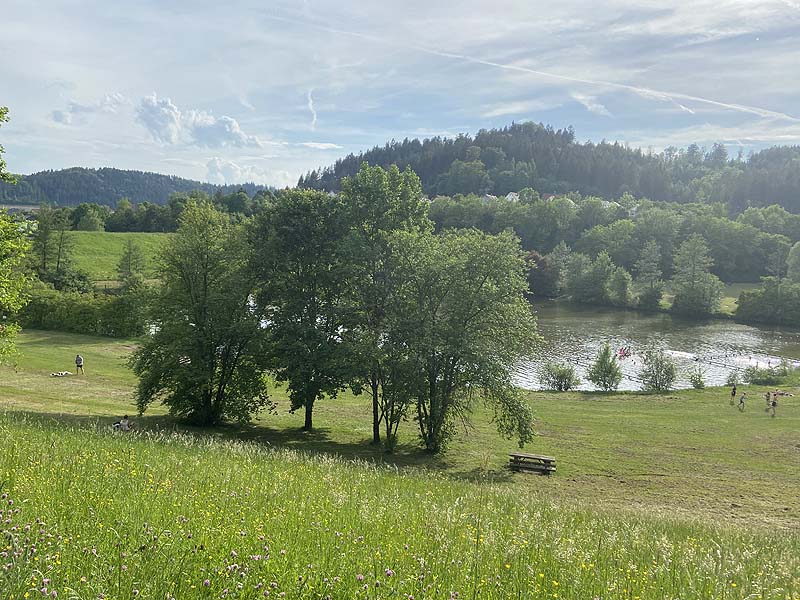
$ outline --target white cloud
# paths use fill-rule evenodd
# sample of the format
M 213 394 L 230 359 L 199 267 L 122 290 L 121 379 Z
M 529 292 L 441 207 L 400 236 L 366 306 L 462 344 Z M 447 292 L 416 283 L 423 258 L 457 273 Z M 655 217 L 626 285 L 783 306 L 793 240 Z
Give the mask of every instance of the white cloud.
M 137 108 L 137 120 L 146 127 L 155 140 L 168 144 L 188 143 L 206 147 L 234 146 L 239 147 L 261 147 L 262 143 L 257 136 L 246 134 L 234 118 L 227 116 L 216 117 L 205 111 L 188 110 L 183 112 L 168 98 L 158 98 L 157 93 L 142 98 Z
M 312 95 L 313 89 L 309 89 L 307 95 L 307 107 L 311 114 L 312 119 L 310 125 L 312 131 L 316 129 L 317 117 L 317 113 L 315 109 Z
M 595 97 L 583 94 L 576 93 L 572 93 L 571 97 L 586 108 L 589 112 L 603 116 L 611 116 L 611 114 L 605 106 L 599 102 Z
M 207 179 L 211 182 L 221 184 L 237 184 L 249 182 L 266 185 L 270 185 L 281 188 L 293 185 L 296 181 L 288 171 L 282 170 L 271 171 L 250 165 L 240 165 L 235 162 L 218 157 L 212 157 L 207 164 Z
M 344 147 L 335 143 L 315 142 L 303 142 L 298 144 L 298 145 L 310 148 L 322 150 L 340 149 Z
M 531 101 L 515 101 L 497 104 L 487 107 L 481 116 L 485 118 L 492 118 L 510 115 L 528 115 L 533 112 L 547 110 L 555 108 L 561 103 L 550 103 L 539 100 L 533 100 Z
M 121 105 L 125 103 L 124 95 L 117 93 L 106 94 L 106 95 L 98 101 L 90 104 L 84 104 L 74 101 L 69 102 L 66 109 L 52 111 L 51 116 L 54 121 L 64 124 L 72 124 L 76 118 L 82 115 L 89 115 L 97 113 L 116 113 Z

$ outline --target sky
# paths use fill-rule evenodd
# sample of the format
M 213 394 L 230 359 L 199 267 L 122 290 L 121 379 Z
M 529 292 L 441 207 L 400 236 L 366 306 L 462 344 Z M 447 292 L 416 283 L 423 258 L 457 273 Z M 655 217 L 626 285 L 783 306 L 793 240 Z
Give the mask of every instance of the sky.
M 732 155 L 778 144 L 800 144 L 800 0 L 586 1 L 491 0 L 375 2 L 344 0 L 168 0 L 125 2 L 102 0 L 3 0 L 0 17 L 0 104 L 9 106 L 11 121 L 0 129 L 9 169 L 18 174 L 77 166 L 146 170 L 217 183 L 253 182 L 281 187 L 294 184 L 300 174 L 392 139 L 456 135 L 533 119 L 559 128 L 574 126 L 578 140 L 616 140 L 656 152 L 673 145 L 725 143 Z

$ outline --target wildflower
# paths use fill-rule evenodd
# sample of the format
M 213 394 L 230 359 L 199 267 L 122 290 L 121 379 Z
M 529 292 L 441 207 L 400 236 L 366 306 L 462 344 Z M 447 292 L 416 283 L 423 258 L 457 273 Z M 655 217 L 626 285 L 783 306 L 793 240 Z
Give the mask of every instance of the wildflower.
M 202 584 L 205 587 L 209 587 L 210 585 L 210 581 L 209 579 L 205 579 Z
M 364 577 L 364 575 L 362 574 L 358 574 L 356 577 L 357 581 L 363 581 Z
M 384 570 L 387 577 L 390 577 L 394 575 L 394 571 L 391 569 L 388 568 Z

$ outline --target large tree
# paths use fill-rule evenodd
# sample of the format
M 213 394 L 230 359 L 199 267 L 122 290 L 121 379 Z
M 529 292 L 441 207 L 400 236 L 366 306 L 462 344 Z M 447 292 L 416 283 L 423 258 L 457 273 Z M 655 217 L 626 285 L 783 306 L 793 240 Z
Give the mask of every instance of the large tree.
M 14 320 L 15 314 L 24 306 L 29 279 L 25 276 L 23 267 L 25 255 L 29 245 L 18 224 L 11 219 L 7 213 L 0 211 L 0 363 L 13 352 L 15 335 L 19 329 Z
M 23 265 L 24 257 L 29 245 L 18 223 L 13 222 L 6 212 L 0 212 L 0 363 L 13 352 L 14 340 L 18 327 L 13 320 L 15 313 L 25 305 L 25 292 L 29 281 L 23 272 Z M 14 183 L 15 179 L 6 170 L 6 164 L 3 158 L 4 149 L 0 144 L 0 181 Z M 0 106 L 0 125 L 8 120 L 8 109 Z
M 266 320 L 269 324 L 274 361 L 272 367 L 279 381 L 287 381 L 292 410 L 305 409 L 304 431 L 313 429 L 313 409 L 316 402 L 326 396 L 334 397 L 357 379 L 353 350 L 357 345 L 353 343 L 355 316 L 352 290 L 348 282 L 352 280 L 351 262 L 347 258 L 345 241 L 349 233 L 347 210 L 341 198 L 322 192 L 306 190 L 289 190 L 282 193 L 259 214 L 249 232 L 253 249 L 252 266 L 259 283 L 257 303 L 267 311 Z
M 469 230 L 436 234 L 410 232 L 398 233 L 394 239 L 394 273 L 400 283 L 392 304 L 388 341 L 407 364 L 404 372 L 413 374 L 408 378 L 406 389 L 413 397 L 420 434 L 425 448 L 432 453 L 441 451 L 459 423 L 467 423 L 475 399 L 482 398 L 494 412 L 498 426 L 503 434 L 517 437 L 522 445 L 532 436 L 530 410 L 517 391 L 510 376 L 521 357 L 531 354 L 538 339 L 535 319 L 524 295 L 527 291 L 525 256 L 516 237 L 509 233 L 493 236 Z
M 701 236 L 694 234 L 681 244 L 675 256 L 675 272 L 671 282 L 671 286 L 674 297 L 672 311 L 692 315 L 709 315 L 717 310 L 721 299 L 723 286 L 719 278 L 709 272 L 713 264 L 713 260 L 709 255 L 709 247 Z
M 371 392 L 373 421 L 373 443 L 380 443 L 381 421 L 386 420 L 389 436 L 394 394 L 387 389 L 381 389 L 385 381 L 387 348 L 383 343 L 388 304 L 398 284 L 389 269 L 391 258 L 390 236 L 397 231 L 423 231 L 433 227 L 426 215 L 419 178 L 408 168 L 402 173 L 395 165 L 386 170 L 364 164 L 356 175 L 343 180 L 341 196 L 346 206 L 350 230 L 347 240 L 348 259 L 352 262 L 354 269 L 352 281 L 358 318 L 359 346 L 364 358 L 364 377 Z
M 245 421 L 266 404 L 267 396 L 263 373 L 268 354 L 265 347 L 264 315 L 253 301 L 255 283 L 249 268 L 247 247 L 242 229 L 233 225 L 209 203 L 190 203 L 182 215 L 177 233 L 167 241 L 159 256 L 158 273 L 161 282 L 152 304 L 153 332 L 134 354 L 131 363 L 138 377 L 137 404 L 142 413 L 152 402 L 161 401 L 169 407 L 170 413 L 201 425 L 212 425 L 228 419 Z

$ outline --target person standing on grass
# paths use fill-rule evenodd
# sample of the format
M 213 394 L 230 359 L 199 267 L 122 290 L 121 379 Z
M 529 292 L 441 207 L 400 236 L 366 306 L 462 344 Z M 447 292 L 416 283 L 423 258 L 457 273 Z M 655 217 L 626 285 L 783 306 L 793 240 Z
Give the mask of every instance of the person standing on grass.
M 730 405 L 733 406 L 734 404 L 737 391 L 737 387 L 735 383 L 734 383 L 732 387 Z
M 768 390 L 765 394 L 766 408 L 767 411 L 769 411 L 771 406 L 771 395 L 769 391 Z
M 83 357 L 79 354 L 77 354 L 75 360 L 76 369 L 76 373 L 79 373 L 84 374 L 84 361 Z
M 770 408 L 771 410 L 771 417 L 775 418 L 776 414 L 777 400 L 777 393 L 772 399 Z
M 739 400 L 738 407 L 740 412 L 743 412 L 745 407 L 745 401 L 747 393 L 743 392 Z

